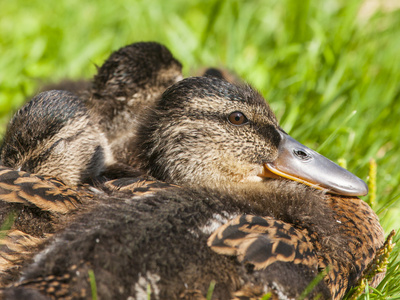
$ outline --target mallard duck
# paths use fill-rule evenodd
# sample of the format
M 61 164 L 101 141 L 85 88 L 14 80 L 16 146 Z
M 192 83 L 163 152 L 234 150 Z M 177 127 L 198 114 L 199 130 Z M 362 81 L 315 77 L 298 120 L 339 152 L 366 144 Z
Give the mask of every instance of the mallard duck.
M 123 47 L 113 52 L 97 70 L 97 73 L 91 81 L 85 80 L 74 81 L 70 80 L 64 80 L 58 83 L 46 85 L 41 91 L 52 90 L 67 90 L 79 96 L 91 112 L 99 118 L 99 126 L 109 142 L 112 151 L 117 161 L 124 162 L 127 154 L 124 146 L 126 142 L 132 139 L 135 134 L 138 123 L 138 119 L 145 109 L 154 105 L 165 89 L 174 83 L 182 79 L 182 65 L 165 46 L 155 42 L 138 42 Z
M 42 93 L 35 97 L 17 112 L 9 123 L 0 151 L 1 165 L 20 171 L 24 171 L 41 175 L 50 175 L 62 179 L 65 183 L 73 186 L 99 175 L 105 170 L 105 166 L 113 164 L 113 157 L 106 138 L 97 123 L 89 113 L 83 102 L 77 97 L 71 93 L 63 91 L 49 91 Z
M 153 42 L 141 42 L 126 46 L 114 52 L 110 56 L 98 70 L 97 74 L 94 78 L 90 95 L 88 101 L 88 108 L 99 116 L 101 129 L 106 135 L 117 161 L 125 162 L 127 154 L 124 144 L 133 139 L 138 125 L 138 119 L 145 109 L 154 105 L 165 89 L 183 78 L 181 72 L 182 66 L 180 62 L 174 58 L 170 51 L 163 45 Z
M 61 91 L 50 91 L 44 92 L 35 97 L 17 112 L 9 124 L 0 152 L 1 163 L 8 168 L 2 167 L 0 177 L 2 185 L 0 220 L 2 224 L 12 211 L 16 211 L 16 218 L 23 221 L 14 223 L 13 229 L 3 243 L 0 255 L 0 286 L 18 276 L 20 265 L 52 234 L 61 228 L 69 220 L 64 216 L 75 210 L 80 204 L 80 197 L 71 193 L 71 187 L 87 182 L 93 183 L 123 176 L 138 176 L 138 172 L 132 168 L 115 161 L 114 154 L 118 155 L 114 141 L 116 132 L 120 133 L 118 149 L 123 150 L 124 133 L 128 136 L 134 135 L 137 118 L 145 106 L 152 106 L 165 88 L 181 78 L 181 65 L 164 46 L 153 42 L 143 42 L 126 46 L 113 53 L 99 69 L 90 89 L 88 83 L 83 81 L 76 82 L 64 81 L 52 87 L 64 88 L 76 92 L 80 97 Z M 112 189 L 123 189 L 144 193 L 164 185 L 153 181 L 145 181 L 141 177 L 122 184 L 116 180 L 117 187 L 108 181 L 107 186 Z M 32 229 L 34 223 L 40 230 Z M 42 178 L 48 175 L 58 178 Z
M 18 274 L 20 264 L 43 240 L 53 233 L 61 222 L 61 216 L 76 209 L 80 203 L 80 199 L 76 191 L 71 188 L 80 183 L 86 182 L 98 177 L 106 170 L 106 166 L 114 163 L 105 135 L 99 129 L 97 121 L 93 120 L 83 102 L 73 94 L 63 91 L 49 91 L 42 93 L 35 97 L 17 112 L 9 124 L 0 151 L 1 164 L 0 181 L 0 221 L 2 225 L 10 215 L 14 215 L 15 221 L 7 237 L 2 240 L 0 251 L 0 279 L 1 283 L 7 282 L 9 277 Z M 46 174 L 57 178 L 45 178 Z
M 121 176 L 135 176 L 142 174 L 132 168 L 125 166 L 114 161 L 109 145 L 104 133 L 100 129 L 96 117 L 90 114 L 83 101 L 71 93 L 64 91 L 47 91 L 36 96 L 17 112 L 9 123 L 0 151 L 1 166 L 0 171 L 0 224 L 4 223 L 11 214 L 16 219 L 7 238 L 1 243 L 0 252 L 0 286 L 9 280 L 9 275 L 16 276 L 21 263 L 45 240 L 65 224 L 66 220 L 63 216 L 77 209 L 81 202 L 77 188 L 77 184 L 91 183 Z
M 67 228 L 56 236 L 24 271 L 22 278 L 4 291 L 3 296 L 7 299 L 92 298 L 91 291 L 95 284 L 100 297 L 106 299 L 147 299 L 150 288 L 151 299 L 204 299 L 211 285 L 215 284 L 213 299 L 256 299 L 269 292 L 276 298 L 297 298 L 324 267 L 329 266 L 327 274 L 308 296 L 338 299 L 355 283 L 383 243 L 383 232 L 376 215 L 364 202 L 355 196 L 367 194 L 367 187 L 363 181 L 315 152 L 295 141 L 280 128 L 273 113 L 262 97 L 248 86 L 237 86 L 217 78 L 198 77 L 185 79 L 167 89 L 158 103 L 148 112 L 140 125 L 136 139 L 129 144 L 127 149 L 132 152 L 131 164 L 140 167 L 143 172 L 167 183 L 167 187 L 140 196 L 131 190 L 93 195 L 88 189 L 87 194 L 95 197 Z M 133 179 L 121 178 L 113 181 L 114 186 L 123 185 Z

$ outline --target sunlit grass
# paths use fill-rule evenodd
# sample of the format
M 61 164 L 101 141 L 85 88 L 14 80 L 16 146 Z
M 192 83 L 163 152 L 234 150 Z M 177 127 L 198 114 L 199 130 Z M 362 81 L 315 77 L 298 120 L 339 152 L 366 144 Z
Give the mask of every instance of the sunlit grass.
M 89 270 L 88 272 L 90 285 L 91 286 L 91 290 L 92 300 L 96 300 L 98 299 L 97 290 L 97 286 L 94 272 L 93 270 Z
M 135 41 L 154 40 L 165 44 L 184 65 L 184 74 L 189 75 L 202 66 L 225 66 L 235 71 L 261 91 L 277 114 L 283 128 L 299 141 L 319 151 L 334 161 L 345 160 L 348 169 L 367 181 L 370 160 L 375 159 L 377 166 L 375 209 L 381 219 L 386 232 L 400 228 L 400 180 L 399 129 L 400 107 L 400 11 L 377 12 L 367 19 L 359 13 L 363 1 L 329 0 L 255 0 L 251 1 L 223 0 L 164 1 L 160 0 L 132 1 L 125 0 L 97 1 L 60 0 L 55 3 L 49 0 L 13 0 L 0 3 L 0 117 L 2 122 L 45 82 L 66 78 L 90 78 L 96 71 L 95 65 L 101 64 L 110 52 Z M 389 266 L 387 279 L 370 295 L 370 299 L 385 299 L 400 295 L 398 263 L 393 260 Z M 399 253 L 399 247 L 395 247 L 393 258 Z

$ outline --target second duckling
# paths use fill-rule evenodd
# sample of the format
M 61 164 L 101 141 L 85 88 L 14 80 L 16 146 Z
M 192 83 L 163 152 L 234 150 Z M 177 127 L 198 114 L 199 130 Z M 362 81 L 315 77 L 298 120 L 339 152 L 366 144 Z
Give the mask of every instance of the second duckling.
M 98 69 L 98 73 L 94 78 L 92 89 L 87 103 L 90 110 L 98 115 L 100 121 L 100 125 L 109 142 L 115 158 L 124 164 L 130 155 L 126 148 L 126 144 L 134 138 L 141 119 L 140 117 L 147 108 L 153 107 L 166 89 L 183 78 L 181 72 L 182 66 L 180 62 L 174 58 L 170 51 L 164 46 L 155 42 L 139 42 L 124 47 L 112 53 L 102 66 Z
M 105 166 L 113 164 L 114 160 L 106 137 L 99 127 L 97 122 L 79 98 L 71 93 L 63 91 L 49 91 L 42 93 L 35 97 L 16 113 L 9 124 L 1 146 L 0 153 L 1 164 L 14 169 L 42 175 L 50 175 L 56 177 L 73 186 L 97 176 L 105 170 Z

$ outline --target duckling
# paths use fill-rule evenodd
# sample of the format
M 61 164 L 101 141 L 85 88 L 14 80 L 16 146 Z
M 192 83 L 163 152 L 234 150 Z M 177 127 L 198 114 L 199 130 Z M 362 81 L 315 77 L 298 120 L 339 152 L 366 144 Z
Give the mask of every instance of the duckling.
M 24 223 L 8 235 L 7 245 L 2 246 L 4 250 L 0 255 L 6 259 L 1 262 L 0 273 L 6 275 L 6 280 L 0 275 L 0 285 L 10 280 L 9 271 L 19 269 L 20 262 L 30 255 L 33 249 L 46 240 L 50 233 L 54 233 L 60 224 L 65 223 L 59 214 L 68 214 L 80 205 L 80 197 L 75 195 L 71 200 L 70 187 L 87 182 L 95 181 L 97 185 L 106 179 L 141 175 L 137 171 L 128 166 L 114 161 L 112 150 L 107 139 L 113 140 L 117 132 L 123 136 L 123 132 L 134 135 L 136 118 L 146 105 L 151 105 L 167 86 L 181 78 L 181 65 L 164 46 L 157 43 L 136 43 L 122 48 L 112 54 L 98 71 L 90 90 L 87 82 L 64 82 L 57 85 L 79 93 L 79 98 L 66 92 L 48 91 L 34 98 L 14 116 L 8 127 L 0 153 L 2 164 L 12 169 L 3 168 L 0 177 L 2 183 L 1 224 L 11 212 L 17 211 L 18 219 Z M 114 190 L 129 190 L 136 192 L 146 193 L 163 185 L 154 181 L 146 181 L 140 177 L 133 180 L 108 181 L 104 188 Z M 29 224 L 38 223 L 42 229 L 37 233 Z M 28 250 L 20 244 L 33 241 Z M 57 177 L 61 182 L 53 177 L 44 179 L 41 175 Z M 36 197 L 32 197 L 32 191 L 27 193 L 31 188 Z M 24 210 L 29 215 L 23 215 Z
M 89 113 L 83 102 L 77 97 L 71 93 L 63 91 L 50 91 L 42 93 L 35 97 L 17 112 L 8 125 L 0 151 L 0 157 L 2 165 L 21 171 L 43 175 L 49 175 L 57 177 L 67 184 L 73 186 L 99 175 L 105 170 L 105 166 L 113 163 L 113 157 L 106 138 L 100 129 L 97 123 Z
M 3 204 L 1 222 L 16 206 L 10 203 L 21 202 L 25 205 L 39 209 L 40 213 L 20 219 L 29 219 L 23 228 L 19 228 L 17 236 L 15 231 L 9 235 L 8 250 L 10 253 L 10 245 L 14 245 L 13 256 L 7 255 L 7 261 L 2 263 L 3 269 L 19 267 L 17 262 L 22 260 L 18 253 L 30 254 L 27 249 L 15 248 L 17 237 L 19 241 L 34 240 L 33 246 L 39 244 L 37 237 L 25 234 L 33 230 L 25 226 L 31 223 L 34 218 L 47 224 L 43 227 L 47 236 L 54 231 L 55 224 L 61 220 L 53 214 L 65 214 L 77 208 L 75 198 L 72 205 L 59 202 L 54 202 L 49 193 L 36 197 L 26 197 L 21 200 L 21 195 L 27 191 L 27 183 L 20 185 L 21 177 L 30 177 L 29 188 L 47 188 L 58 195 L 68 196 L 69 188 L 63 188 L 63 183 L 73 186 L 95 178 L 99 180 L 100 173 L 104 174 L 107 166 L 107 178 L 114 178 L 119 176 L 138 175 L 134 169 L 114 162 L 106 136 L 111 138 L 115 132 L 129 131 L 121 120 L 132 116 L 129 127 L 134 134 L 135 113 L 139 113 L 143 106 L 150 105 L 153 98 L 158 96 L 167 85 L 179 79 L 181 66 L 164 46 L 154 43 L 137 43 L 125 47 L 113 53 L 100 69 L 93 83 L 92 96 L 86 102 L 82 99 L 88 99 L 87 84 L 73 85 L 72 86 L 81 95 L 80 99 L 62 92 L 47 92 L 36 97 L 17 113 L 9 125 L 1 151 L 2 164 L 17 170 L 28 171 L 17 173 L 3 167 L 2 182 L 12 183 L 12 190 L 4 188 L 3 200 L 7 197 Z M 147 189 L 156 188 L 157 184 L 138 179 L 128 184 L 124 182 L 116 186 L 108 181 L 107 186 L 113 189 L 128 189 L 136 191 L 139 185 L 144 193 Z M 49 175 L 60 178 L 63 182 L 54 187 L 51 183 L 35 184 L 42 179 L 28 173 L 39 175 Z M 120 98 L 123 90 L 130 99 L 125 103 L 112 95 L 117 90 L 116 96 Z M 121 121 L 110 133 L 108 126 L 112 119 L 114 123 Z M 60 136 L 60 133 L 70 135 L 70 137 Z M 84 138 L 82 142 L 73 136 Z M 39 235 L 43 240 L 44 232 Z M 71 84 L 63 86 L 71 88 Z M 106 107 L 109 111 L 102 112 Z M 15 195 L 14 190 L 20 191 Z M 18 209 L 22 205 L 17 203 Z M 8 193 L 13 193 L 10 198 Z M 68 110 L 68 114 L 62 113 Z M 147 99 L 147 103 L 142 102 Z
M 47 91 L 36 96 L 17 112 L 9 124 L 0 149 L 1 166 L 0 171 L 0 224 L 4 223 L 10 215 L 14 215 L 15 221 L 11 231 L 0 247 L 0 286 L 9 279 L 9 273 L 16 275 L 22 261 L 35 249 L 69 219 L 65 215 L 77 209 L 82 203 L 76 185 L 88 182 L 105 181 L 102 177 L 113 178 L 122 175 L 136 176 L 141 174 L 129 167 L 114 162 L 109 145 L 105 136 L 98 126 L 98 122 L 90 113 L 81 99 L 71 93 L 64 91 Z
M 133 154 L 131 161 L 149 175 L 170 184 L 169 188 L 138 196 L 130 191 L 115 191 L 108 195 L 96 195 L 96 204 L 89 203 L 90 209 L 84 211 L 37 256 L 32 264 L 26 267 L 21 279 L 2 292 L 5 299 L 50 299 L 57 298 L 92 299 L 91 288 L 95 283 L 99 297 L 107 299 L 147 299 L 149 287 L 152 299 L 203 299 L 214 281 L 213 299 L 256 299 L 270 292 L 274 299 L 299 297 L 312 280 L 329 265 L 326 275 L 306 297 L 311 298 L 340 299 L 358 279 L 383 243 L 383 231 L 375 214 L 368 205 L 355 196 L 367 194 L 367 187 L 363 181 L 315 152 L 295 141 L 281 129 L 274 115 L 262 97 L 248 86 L 237 86 L 217 78 L 198 77 L 185 79 L 168 88 L 154 108 L 148 111 L 138 130 L 137 140 L 128 145 Z
M 40 94 L 19 110 L 10 122 L 0 150 L 0 159 L 3 165 L 11 168 L 41 175 L 50 175 L 62 179 L 66 184 L 75 185 L 97 176 L 115 162 L 112 147 L 115 143 L 121 146 L 121 140 L 126 139 L 136 131 L 138 115 L 148 106 L 152 106 L 156 100 L 168 86 L 182 79 L 180 62 L 175 59 L 166 47 L 154 42 L 141 42 L 126 46 L 113 53 L 99 69 L 93 81 L 89 99 L 80 98 L 62 91 L 48 91 Z M 83 95 L 88 84 L 73 85 L 73 88 Z M 71 86 L 69 82 L 67 88 Z
M 123 162 L 127 155 L 124 146 L 126 141 L 130 140 L 135 135 L 138 119 L 145 109 L 152 106 L 168 86 L 182 79 L 182 65 L 165 46 L 155 42 L 138 42 L 123 47 L 112 53 L 102 65 L 98 68 L 97 73 L 91 81 L 87 80 L 74 81 L 70 80 L 64 80 L 58 83 L 46 85 L 41 91 L 56 89 L 70 91 L 84 99 L 89 110 L 99 118 L 99 125 L 109 141 L 113 154 L 118 161 Z
M 36 96 L 17 112 L 9 123 L 0 150 L 1 167 L 0 176 L 1 180 L 0 185 L 0 221 L 2 225 L 9 216 L 14 215 L 15 221 L 7 237 L 2 240 L 0 251 L 0 277 L 2 282 L 12 274 L 17 274 L 23 260 L 54 232 L 61 223 L 64 215 L 76 209 L 81 203 L 81 199 L 75 190 L 71 188 L 100 176 L 113 161 L 112 155 L 105 136 L 100 130 L 96 122 L 90 115 L 83 102 L 76 96 L 71 93 L 63 91 L 47 91 Z M 50 175 L 59 179 L 47 177 Z
M 125 148 L 125 144 L 134 137 L 138 123 L 138 118 L 147 107 L 152 107 L 167 87 L 182 79 L 182 64 L 174 58 L 170 51 L 164 46 L 155 42 L 139 42 L 124 47 L 113 53 L 98 70 L 97 74 L 94 78 L 90 95 L 88 101 L 88 106 L 90 110 L 98 115 L 100 119 L 100 125 L 108 140 L 114 155 L 117 160 L 124 163 L 129 155 Z

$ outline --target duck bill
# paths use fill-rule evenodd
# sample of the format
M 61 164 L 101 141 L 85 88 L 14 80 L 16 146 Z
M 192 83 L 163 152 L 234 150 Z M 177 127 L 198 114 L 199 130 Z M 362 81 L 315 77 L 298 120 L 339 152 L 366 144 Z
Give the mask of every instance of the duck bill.
M 273 161 L 264 164 L 264 173 L 259 175 L 262 177 L 277 178 L 284 178 L 300 182 L 318 189 L 325 190 L 330 193 L 348 196 L 362 196 L 368 194 L 368 188 L 364 181 L 348 171 L 316 152 L 308 148 L 295 140 L 285 133 L 279 132 L 282 138 L 278 148 L 278 157 Z

